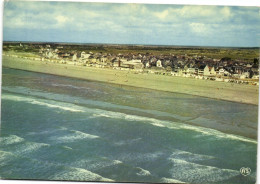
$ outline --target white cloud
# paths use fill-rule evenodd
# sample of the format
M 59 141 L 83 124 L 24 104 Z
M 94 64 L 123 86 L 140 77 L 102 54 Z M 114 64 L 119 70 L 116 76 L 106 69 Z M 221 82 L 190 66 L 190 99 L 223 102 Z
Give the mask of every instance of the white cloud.
M 191 29 L 194 33 L 201 34 L 208 34 L 209 32 L 209 31 L 206 25 L 202 23 L 192 23 L 188 25 L 192 28 Z
M 164 19 L 169 15 L 169 11 L 167 10 L 165 10 L 161 12 L 156 12 L 154 13 L 156 17 L 161 18 L 159 19 Z
M 60 15 L 54 18 L 59 22 L 57 23 L 64 23 L 68 21 L 69 19 L 70 18 Z

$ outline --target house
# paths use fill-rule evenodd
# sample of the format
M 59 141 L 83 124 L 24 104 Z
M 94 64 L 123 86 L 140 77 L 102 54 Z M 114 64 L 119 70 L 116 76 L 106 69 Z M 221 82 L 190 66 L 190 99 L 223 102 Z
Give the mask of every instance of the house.
M 252 79 L 259 79 L 259 75 L 253 75 Z
M 162 61 L 161 60 L 157 60 L 156 65 L 156 67 L 162 67 Z
M 243 72 L 241 76 L 240 75 L 240 79 L 250 78 L 249 77 L 250 73 L 248 72 Z
M 209 68 L 207 64 L 203 70 L 203 75 L 205 76 L 209 76 L 211 74 Z
M 198 71 L 198 75 L 204 75 L 204 71 L 205 65 L 201 65 L 200 67 L 199 65 Z
M 72 58 L 72 62 L 73 60 L 74 62 L 77 61 L 77 54 L 75 53 Z
M 120 66 L 125 68 L 136 69 L 143 69 L 144 66 L 142 62 L 141 61 L 141 60 L 134 59 L 129 61 L 121 59 L 121 63 Z
M 216 72 L 214 67 L 215 66 L 211 67 L 210 72 L 211 75 L 216 75 Z
M 83 52 L 81 52 L 81 58 L 84 59 L 88 59 L 90 56 L 90 54 L 86 54 L 83 50 Z
M 190 74 L 195 74 L 196 73 L 196 69 L 194 68 L 189 68 L 185 71 Z
M 224 76 L 225 69 L 221 68 L 220 67 L 218 74 Z
M 150 66 L 150 64 L 148 60 L 145 64 L 145 68 L 149 68 Z
M 54 54 L 50 51 L 51 52 L 46 53 L 47 58 L 52 58 Z

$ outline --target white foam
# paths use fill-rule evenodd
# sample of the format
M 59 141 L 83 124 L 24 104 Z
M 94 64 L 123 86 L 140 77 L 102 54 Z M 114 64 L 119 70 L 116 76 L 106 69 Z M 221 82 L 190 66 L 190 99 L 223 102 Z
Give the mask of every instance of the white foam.
M 54 136 L 50 137 L 50 140 L 54 140 L 59 143 L 65 143 L 72 142 L 85 139 L 95 139 L 100 137 L 95 135 L 85 133 L 80 131 L 72 130 L 69 131 L 71 132 L 64 136 Z
M 69 167 L 65 169 L 67 170 L 58 173 L 48 179 L 55 180 L 66 180 L 83 181 L 103 181 L 112 182 L 113 180 L 106 178 L 103 177 L 97 174 L 92 172 L 85 169 L 79 168 L 75 168 Z
M 103 117 L 115 119 L 123 119 L 129 121 L 138 121 L 144 123 L 149 123 L 154 126 L 161 127 L 166 127 L 170 129 L 185 129 L 195 131 L 200 133 L 203 135 L 207 135 L 214 136 L 221 139 L 229 139 L 252 143 L 257 144 L 257 141 L 252 139 L 241 136 L 230 134 L 223 133 L 217 130 L 197 126 L 174 122 L 155 119 L 153 118 L 144 117 L 135 115 L 131 115 L 123 113 L 103 110 L 99 109 L 93 109 L 79 106 L 72 104 L 54 101 L 52 100 L 38 100 L 31 98 L 25 97 L 21 97 L 7 94 L 3 94 L 2 99 L 12 100 L 17 101 L 23 101 L 29 103 L 46 106 L 53 108 L 57 108 L 68 111 L 77 112 L 87 112 L 92 114 L 92 117 Z
M 182 182 L 182 181 L 171 178 L 167 178 L 163 177 L 162 179 L 161 177 L 161 182 L 164 183 L 178 183 L 176 184 L 180 183 L 184 183 L 186 182 Z
M 7 137 L 0 137 L 0 145 L 9 145 L 22 142 L 24 141 L 24 139 L 15 135 L 10 135 Z
M 118 146 L 126 145 L 135 143 L 141 140 L 143 138 L 135 138 L 137 139 L 124 140 L 113 143 Z
M 124 119 L 128 121 L 138 121 L 143 123 L 147 123 L 147 122 L 151 124 L 152 125 L 159 127 L 167 127 L 173 129 L 179 129 L 178 127 L 174 127 L 173 124 L 167 121 L 159 120 L 153 118 L 143 117 L 135 115 L 130 115 L 122 113 L 109 111 L 100 110 L 93 114 L 93 117 L 103 117 L 115 119 Z
M 111 160 L 106 158 L 102 158 L 104 159 L 97 160 L 94 162 L 90 161 L 87 165 L 87 167 L 86 165 L 87 169 L 93 170 L 97 170 L 108 167 L 115 166 L 115 165 L 122 164 L 123 162 L 119 160 Z
M 8 159 L 9 158 L 14 156 L 14 154 L 10 152 L 2 151 L 0 149 L 0 166 L 5 165 L 3 163 L 7 161 Z
M 40 149 L 40 148 L 50 146 L 49 144 L 41 143 L 29 142 L 24 143 L 26 144 L 21 144 L 15 147 L 15 151 L 14 149 L 13 153 L 18 154 L 28 154 L 32 152 L 34 152 Z
M 8 100 L 24 102 L 37 105 L 44 106 L 52 108 L 56 108 L 61 109 L 66 111 L 77 112 L 84 112 L 80 106 L 78 106 L 71 104 L 60 102 L 55 101 L 51 100 L 46 100 L 42 99 L 42 100 L 26 97 L 18 96 L 7 94 L 2 94 L 2 99 L 4 100 Z
M 147 176 L 151 175 L 150 171 L 144 169 L 139 167 L 136 168 L 140 171 L 136 173 L 138 176 Z
M 133 162 L 133 161 L 142 162 L 149 162 L 159 159 L 157 158 L 161 158 L 164 154 L 163 152 L 159 151 L 151 153 L 129 153 L 121 154 L 123 155 L 119 156 L 120 160 L 124 161 L 128 161 Z
M 214 159 L 215 157 L 209 155 L 197 154 L 181 150 L 175 150 L 170 156 L 169 158 L 172 159 L 176 159 L 188 161 L 200 161 L 205 160 Z
M 218 138 L 230 139 L 235 140 L 239 140 L 244 142 L 248 142 L 252 143 L 257 144 L 257 140 L 255 140 L 248 138 L 236 135 L 223 133 L 217 130 L 212 129 L 208 128 L 200 127 L 184 124 L 179 124 L 178 127 L 184 129 L 192 130 L 203 134 L 204 135 L 213 135 Z
M 241 174 L 239 173 L 241 172 L 233 170 L 229 169 L 223 169 L 211 166 L 202 165 L 190 162 L 183 160 L 171 158 L 168 159 L 173 163 L 173 166 L 171 170 L 170 168 L 170 172 L 173 178 L 179 179 L 186 182 L 191 183 L 189 182 L 196 183 L 201 183 L 220 182 L 222 181 Z
M 59 84 L 53 83 L 50 85 L 57 87 L 65 87 L 77 89 L 86 89 L 87 90 L 91 88 L 83 87 L 76 86 L 65 84 Z
M 62 147 L 68 150 L 72 150 L 72 148 L 67 146 L 64 146 Z
M 166 127 L 170 129 L 185 129 L 195 131 L 200 133 L 203 135 L 209 135 L 214 136 L 218 138 L 228 139 L 237 140 L 245 142 L 249 142 L 252 143 L 257 144 L 257 141 L 252 139 L 236 135 L 229 134 L 223 133 L 217 130 L 191 125 L 186 124 L 182 123 L 173 122 L 162 120 L 158 120 L 153 118 L 143 117 L 135 115 L 130 115 L 122 113 L 109 111 L 99 110 L 97 110 L 95 114 L 92 115 L 95 117 L 103 117 L 115 119 L 124 119 L 130 121 L 148 122 L 152 125 L 160 127 Z

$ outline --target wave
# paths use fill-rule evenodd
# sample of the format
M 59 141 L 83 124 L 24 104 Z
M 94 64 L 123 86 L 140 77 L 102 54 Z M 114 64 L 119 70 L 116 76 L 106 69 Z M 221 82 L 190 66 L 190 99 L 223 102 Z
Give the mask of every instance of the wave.
M 62 171 L 49 178 L 49 179 L 54 180 L 66 180 L 83 181 L 93 181 L 97 182 L 98 181 L 112 182 L 115 181 L 101 176 L 97 174 L 92 172 L 85 169 L 79 168 L 67 167 L 65 171 Z
M 164 183 L 172 183 L 175 184 L 173 183 L 179 184 L 180 183 L 184 183 L 186 182 L 182 182 L 182 181 L 171 178 L 167 178 L 163 177 L 162 179 L 161 177 L 161 182 Z
M 18 153 L 13 154 L 13 153 L 2 151 L 0 151 L 0 167 L 4 170 L 1 173 L 1 177 L 8 179 L 42 179 L 47 180 L 45 179 L 56 180 L 63 180 L 86 181 L 103 181 L 112 182 L 113 180 L 103 177 L 97 174 L 82 168 L 67 166 L 62 163 L 54 163 L 49 161 L 34 159 L 36 158 L 26 157 L 24 154 Z M 10 171 L 10 165 L 17 166 L 19 162 L 19 167 L 17 167 Z
M 38 150 L 43 147 L 47 147 L 51 145 L 43 143 L 30 142 L 26 142 L 23 144 L 17 145 L 13 151 L 14 154 L 19 154 L 24 155 L 29 154 Z
M 7 164 L 8 162 L 9 161 L 14 159 L 15 155 L 13 153 L 5 151 L 1 151 L 0 149 L 0 166 L 3 166 Z
M 31 95 L 42 98 L 45 98 L 50 100 L 61 101 L 70 103 L 74 103 L 76 102 L 85 105 L 92 105 L 97 106 L 101 108 L 111 108 L 123 110 L 131 110 L 133 111 L 146 113 L 158 116 L 159 117 L 169 117 L 173 118 L 177 120 L 185 121 L 190 119 L 190 117 L 186 117 L 180 116 L 176 114 L 166 113 L 168 112 L 163 112 L 155 110 L 151 110 L 143 109 L 127 106 L 120 105 L 101 101 L 86 99 L 79 97 L 71 96 L 63 94 L 58 94 L 46 92 L 41 91 L 24 87 L 2 87 L 3 90 L 6 91 L 14 93 L 20 93 L 18 94 L 28 95 L 29 92 Z
M 124 163 L 123 162 L 119 160 L 111 160 L 105 157 L 101 157 L 101 158 L 92 159 L 88 160 L 85 159 L 79 160 L 73 163 L 73 167 L 75 164 L 75 166 L 83 168 L 87 168 L 89 170 L 98 170 L 109 167 L 117 165 Z
M 123 140 L 113 143 L 118 146 L 133 144 L 136 143 L 142 139 L 143 138 L 135 138 L 137 139 Z
M 190 162 L 183 160 L 171 158 L 168 159 L 173 163 L 173 165 L 172 169 L 170 169 L 171 176 L 174 178 L 179 179 L 186 182 L 192 182 L 196 181 L 197 183 L 201 183 L 218 182 L 240 175 L 240 172 L 238 171 L 233 170 L 229 169 L 223 169 L 211 166 L 202 165 L 191 162 Z
M 15 135 L 10 135 L 7 137 L 0 137 L 0 145 L 9 145 L 23 142 L 24 140 L 24 139 Z
M 57 87 L 66 87 L 76 89 L 81 89 L 90 90 L 91 88 L 86 87 L 72 86 L 74 85 L 64 84 L 59 84 L 53 83 L 50 85 Z
M 255 140 L 241 136 L 237 135 L 229 134 L 224 133 L 217 130 L 211 129 L 212 128 L 207 128 L 195 126 L 184 124 L 182 123 L 181 125 L 179 122 L 178 127 L 182 129 L 186 129 L 198 132 L 204 134 L 202 135 L 207 135 L 214 136 L 221 139 L 237 140 L 245 142 L 249 142 L 252 143 L 257 144 L 257 140 Z
M 213 129 L 196 126 L 186 124 L 177 122 L 168 121 L 155 119 L 153 118 L 143 117 L 134 115 L 130 115 L 122 113 L 102 110 L 103 111 L 98 110 L 99 113 L 97 113 L 93 114 L 93 117 L 103 117 L 115 119 L 124 119 L 129 121 L 133 121 L 148 122 L 152 125 L 160 127 L 165 127 L 171 129 L 183 129 L 195 131 L 200 133 L 203 135 L 207 135 L 214 136 L 218 138 L 224 139 L 237 140 L 245 142 L 249 142 L 252 143 L 257 144 L 257 141 L 252 139 L 236 135 L 231 134 L 227 134 Z
M 2 99 L 17 101 L 21 101 L 29 103 L 34 104 L 45 106 L 52 108 L 56 108 L 61 109 L 66 111 L 77 112 L 83 112 L 92 114 L 91 118 L 97 118 L 102 117 L 116 119 L 121 119 L 129 121 L 136 121 L 144 123 L 148 123 L 155 126 L 162 128 L 177 129 L 184 129 L 193 131 L 201 133 L 201 135 L 211 136 L 215 136 L 217 138 L 222 139 L 237 140 L 257 144 L 257 141 L 252 139 L 237 135 L 229 134 L 224 133 L 214 129 L 201 127 L 182 123 L 173 121 L 160 120 L 153 118 L 145 117 L 136 115 L 132 115 L 119 112 L 116 112 L 98 109 L 89 108 L 77 105 L 70 103 L 60 102 L 52 100 L 36 99 L 34 98 L 24 97 L 8 94 L 2 94 Z M 93 103 L 97 103 L 97 105 L 104 103 L 102 102 L 90 102 Z M 48 96 L 53 96 L 52 94 Z M 183 118 L 186 119 L 188 118 Z
M 53 136 L 48 139 L 53 140 L 58 143 L 65 143 L 74 142 L 79 140 L 88 139 L 95 139 L 100 137 L 98 136 L 89 134 L 79 131 L 74 130 L 70 130 L 65 136 Z
M 27 97 L 8 94 L 2 94 L 2 100 L 9 100 L 13 101 L 24 102 L 37 105 L 44 106 L 51 108 L 56 108 L 61 109 L 66 111 L 77 112 L 84 112 L 80 106 L 78 106 L 66 103 L 54 101 L 49 100 L 39 99 L 31 98 Z
M 151 162 L 161 158 L 165 155 L 165 153 L 161 151 L 156 151 L 158 152 L 148 153 L 125 153 L 119 156 L 118 158 L 123 161 L 126 162 Z
M 150 171 L 144 169 L 139 167 L 137 167 L 135 168 L 139 170 L 139 172 L 135 173 L 139 176 L 150 176 L 151 175 Z
M 185 151 L 181 150 L 176 150 L 170 155 L 169 159 L 176 159 L 188 161 L 190 162 L 199 161 L 205 160 L 214 159 L 215 157 L 208 155 L 198 154 Z

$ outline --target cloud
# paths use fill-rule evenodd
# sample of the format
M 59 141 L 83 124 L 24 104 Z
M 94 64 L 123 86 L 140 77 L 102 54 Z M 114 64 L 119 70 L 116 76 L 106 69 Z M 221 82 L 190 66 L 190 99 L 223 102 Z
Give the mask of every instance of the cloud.
M 59 15 L 60 16 L 56 16 L 55 18 L 58 22 L 59 23 L 64 23 L 68 21 L 69 19 L 69 18 L 65 16 Z
M 102 3 L 88 3 L 62 2 L 6 1 L 4 12 L 4 33 L 11 39 L 12 36 L 16 38 L 13 30 L 21 30 L 34 33 L 43 31 L 43 39 L 48 37 L 50 32 L 56 35 L 65 42 L 68 37 L 77 39 L 81 34 L 80 38 L 92 39 L 91 41 L 97 40 L 105 42 L 110 40 L 114 40 L 120 42 L 143 42 L 155 44 L 171 43 L 176 45 L 176 40 L 185 44 L 189 43 L 193 45 L 204 36 L 205 42 L 217 44 L 225 35 L 225 39 L 232 39 L 239 34 L 240 40 L 247 42 L 257 43 L 260 28 L 259 15 L 259 8 L 255 7 L 200 6 L 163 5 L 143 4 L 124 4 Z M 84 36 L 87 32 L 88 36 Z M 83 41 L 88 43 L 88 40 Z
M 188 25 L 190 26 L 192 31 L 198 34 L 208 33 L 208 29 L 206 28 L 205 24 L 201 23 L 192 23 Z
M 154 15 L 161 19 L 165 19 L 169 14 L 169 11 L 167 10 L 162 11 L 164 12 L 157 12 L 153 13 L 156 14 Z

